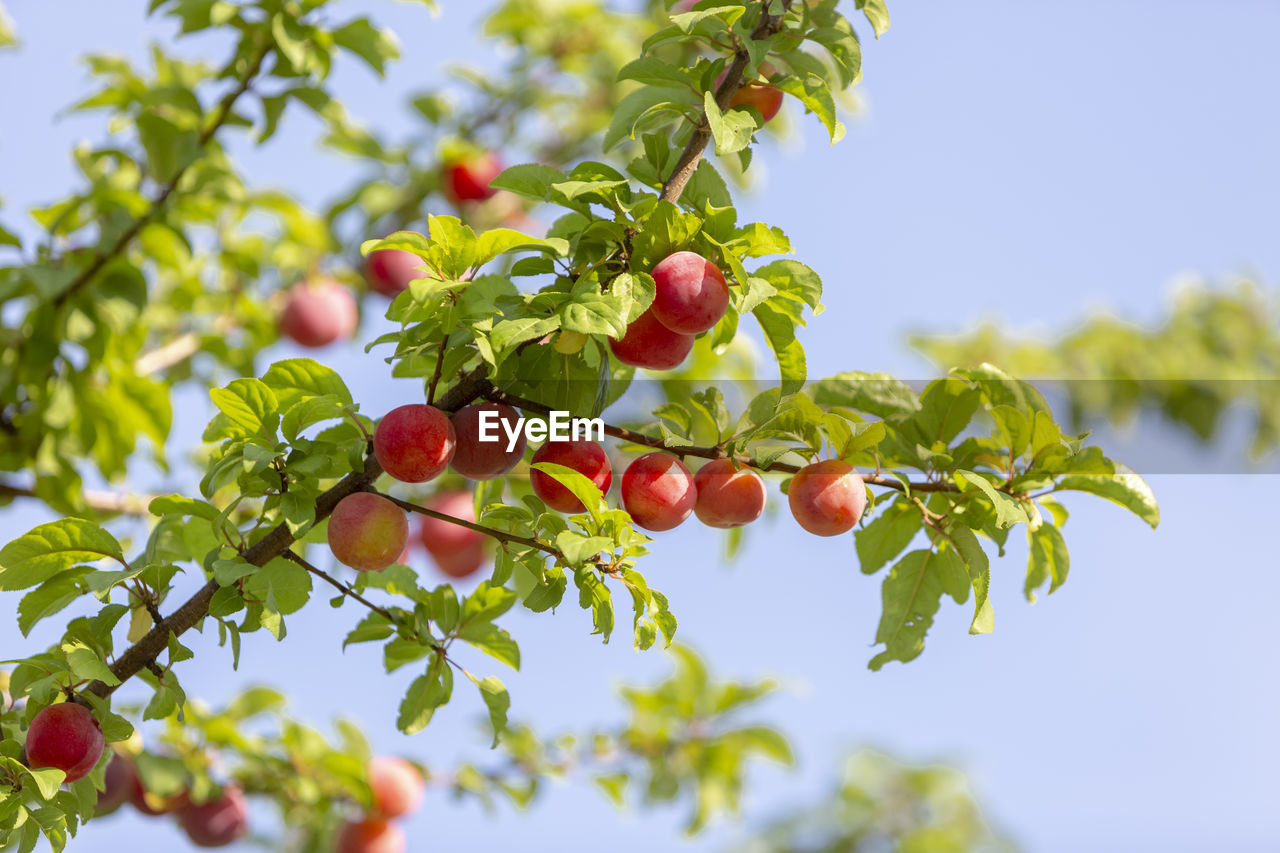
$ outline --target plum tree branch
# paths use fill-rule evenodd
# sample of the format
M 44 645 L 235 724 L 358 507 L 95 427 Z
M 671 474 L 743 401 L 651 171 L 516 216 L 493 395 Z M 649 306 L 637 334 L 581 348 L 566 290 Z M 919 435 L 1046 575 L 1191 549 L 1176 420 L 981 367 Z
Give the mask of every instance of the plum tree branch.
M 679 456 L 709 459 L 728 458 L 728 454 L 720 447 L 687 445 L 666 445 L 661 439 L 605 423 L 603 428 L 606 434 L 627 442 L 660 450 Z M 927 481 L 904 483 L 894 478 L 876 474 L 863 474 L 861 479 L 869 485 L 906 492 L 909 486 L 911 491 L 928 492 L 959 492 L 959 488 L 951 483 Z M 489 400 L 506 404 L 525 411 L 546 415 L 552 411 L 548 406 L 510 394 L 490 384 L 484 395 Z M 745 466 L 768 472 L 797 473 L 801 466 L 777 461 L 762 464 L 744 455 L 733 456 L 735 461 Z
M 562 559 L 564 555 L 557 548 L 533 538 L 510 533 L 456 517 L 383 493 L 376 493 L 405 510 L 466 528 L 501 541 L 523 545 Z
M 300 566 L 310 573 L 322 579 L 337 589 L 344 595 L 362 604 L 372 611 L 381 615 L 394 624 L 397 620 L 389 611 L 367 600 L 348 585 L 342 583 L 330 575 L 314 566 L 302 557 L 290 549 L 286 549 L 280 556 Z
M 207 616 L 211 601 L 220 586 L 211 578 L 189 599 L 168 616 L 158 622 L 137 642 L 123 652 L 110 667 L 112 673 L 122 684 L 158 659 L 167 647 L 170 635 L 179 636 L 196 625 Z M 328 517 L 341 499 L 358 491 L 366 490 L 382 472 L 373 453 L 365 456 L 363 470 L 350 473 L 318 498 L 315 507 L 315 521 L 320 521 Z M 242 553 L 241 557 L 252 565 L 261 567 L 288 550 L 296 540 L 287 525 L 280 523 Z M 489 385 L 486 378 L 487 370 L 482 366 L 467 374 L 440 399 L 436 406 L 446 411 L 454 411 L 480 397 Z M 109 685 L 101 681 L 95 681 L 86 686 L 87 691 L 104 698 L 114 692 L 119 685 Z
M 671 175 L 664 184 L 660 197 L 672 203 L 677 202 L 697 168 L 705 148 L 712 137 L 709 121 L 704 111 L 691 137 L 679 157 Z M 721 111 L 727 110 L 734 96 L 742 85 L 744 72 L 750 60 L 750 53 L 744 48 L 738 48 L 715 94 L 715 101 Z M 760 20 L 749 36 L 754 41 L 765 41 L 780 31 L 784 16 L 772 16 L 768 10 L 772 0 L 762 0 Z M 790 5 L 790 0 L 783 0 L 784 14 Z
M 98 251 L 86 267 L 62 290 L 52 300 L 55 307 L 61 307 L 75 294 L 90 284 L 109 262 L 123 253 L 144 228 L 162 211 L 186 174 L 199 157 L 194 157 L 177 169 L 141 215 L 106 249 Z M 274 49 L 274 42 L 268 39 L 255 55 L 236 87 L 221 100 L 212 120 L 197 139 L 197 149 L 203 150 L 231 116 L 235 103 L 250 87 L 260 72 L 265 61 Z
M 135 495 L 99 490 L 87 490 L 83 493 L 84 505 L 95 511 L 106 514 L 135 515 L 146 515 L 148 506 L 153 496 L 149 495 Z M 0 482 L 0 498 L 18 498 L 43 499 L 33 487 L 19 486 Z

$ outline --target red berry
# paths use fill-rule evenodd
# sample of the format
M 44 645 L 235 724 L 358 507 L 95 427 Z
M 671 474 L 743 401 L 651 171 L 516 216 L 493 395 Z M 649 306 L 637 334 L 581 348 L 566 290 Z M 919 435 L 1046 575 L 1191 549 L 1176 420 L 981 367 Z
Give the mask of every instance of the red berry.
M 242 791 L 235 787 L 226 787 L 217 798 L 201 804 L 185 803 L 176 812 L 177 821 L 193 844 L 202 848 L 214 848 L 227 846 L 244 836 L 248 830 L 248 803 Z

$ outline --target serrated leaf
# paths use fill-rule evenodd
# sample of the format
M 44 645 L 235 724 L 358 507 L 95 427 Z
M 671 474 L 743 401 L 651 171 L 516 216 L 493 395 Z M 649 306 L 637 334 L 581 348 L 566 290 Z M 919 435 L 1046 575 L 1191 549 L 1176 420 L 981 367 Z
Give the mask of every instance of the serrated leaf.
M 1140 476 L 1125 466 L 1115 462 L 1115 473 L 1110 475 L 1068 475 L 1059 479 L 1055 491 L 1082 491 L 1106 498 L 1128 509 L 1155 529 L 1160 522 L 1160 511 L 1153 492 Z M 3 554 L 0 552 L 0 565 L 3 565 Z M 3 578 L 0 574 L 0 585 Z
M 1050 583 L 1049 593 L 1051 594 L 1065 582 L 1069 569 L 1069 554 L 1065 540 L 1057 527 L 1049 524 L 1042 524 L 1038 529 L 1028 531 L 1029 557 L 1024 593 L 1029 603 L 1036 600 L 1036 593 L 1046 582 Z
M 79 563 L 92 563 L 107 558 L 125 564 L 120 544 L 109 532 L 87 520 L 75 518 L 66 518 L 40 525 L 0 549 L 0 591 L 18 590 L 34 586 Z

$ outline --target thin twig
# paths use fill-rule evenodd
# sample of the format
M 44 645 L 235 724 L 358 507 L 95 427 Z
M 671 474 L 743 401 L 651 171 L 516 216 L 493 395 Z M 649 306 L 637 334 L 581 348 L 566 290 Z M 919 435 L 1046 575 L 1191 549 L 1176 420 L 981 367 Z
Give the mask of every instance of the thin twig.
M 291 561 L 335 587 L 346 596 L 355 600 L 387 619 L 394 624 L 396 621 L 393 615 L 387 610 L 369 601 L 354 590 L 313 565 L 291 550 L 286 550 L 279 555 L 285 559 Z
M 154 495 L 132 495 L 107 491 L 87 490 L 83 493 L 84 505 L 99 513 L 144 516 L 148 514 L 148 506 Z M 0 498 L 28 498 L 40 500 L 41 496 L 31 487 L 0 483 Z
M 183 177 L 198 158 L 194 158 L 178 168 L 151 203 L 147 211 L 132 223 L 115 241 L 108 249 L 97 252 L 93 259 L 70 284 L 53 298 L 54 307 L 61 307 L 74 295 L 89 284 L 104 267 L 126 249 L 146 225 L 155 219 L 177 188 Z M 223 98 L 213 120 L 197 139 L 197 148 L 203 149 L 230 117 L 235 103 L 249 88 L 261 69 L 266 59 L 274 49 L 274 43 L 269 40 L 256 55 L 238 86 Z
M 220 587 L 216 580 L 211 579 L 168 617 L 154 625 L 139 641 L 124 651 L 109 668 L 122 684 L 157 659 L 167 647 L 170 636 L 179 636 L 199 623 L 207 616 L 212 598 Z M 350 473 L 317 499 L 314 517 L 317 522 L 327 518 L 341 499 L 356 492 L 365 490 L 383 472 L 372 453 L 365 457 L 363 470 Z M 240 555 L 243 559 L 255 566 L 262 566 L 290 548 L 295 540 L 287 525 L 282 522 Z M 480 397 L 487 385 L 486 370 L 483 366 L 470 372 L 442 398 L 438 405 L 444 411 L 454 411 Z M 101 681 L 94 681 L 85 689 L 104 699 L 119 687 Z
M 724 448 L 688 445 L 666 445 L 661 439 L 605 423 L 603 429 L 606 434 L 627 442 L 660 450 L 679 456 L 710 459 L 729 458 Z M 902 491 L 937 492 L 958 492 L 960 488 L 950 483 L 925 481 L 905 484 L 894 478 L 870 473 L 861 475 L 864 482 L 869 485 Z M 501 402 L 522 410 L 542 414 L 549 414 L 552 410 L 543 404 L 516 396 L 490 385 L 484 396 L 492 401 Z M 763 464 L 744 455 L 738 455 L 732 458 L 740 464 L 763 471 L 795 474 L 800 471 L 802 466 L 776 461 Z
M 709 123 L 704 111 L 691 137 L 682 152 L 670 177 L 664 185 L 661 194 L 661 199 L 674 203 L 678 200 L 696 170 L 706 146 L 712 137 Z M 714 96 L 720 111 L 727 110 L 734 96 L 742 85 L 744 72 L 750 60 L 750 53 L 744 48 L 739 48 Z M 761 4 L 761 18 L 749 37 L 754 41 L 767 40 L 781 29 L 783 17 L 770 15 L 767 10 L 772 0 L 764 0 Z M 783 0 L 784 11 L 790 7 L 790 0 Z
M 446 514 L 384 493 L 377 493 L 403 509 L 466 528 L 504 542 L 518 544 L 533 548 L 564 560 L 562 552 L 553 546 L 533 538 L 522 536 L 482 525 Z

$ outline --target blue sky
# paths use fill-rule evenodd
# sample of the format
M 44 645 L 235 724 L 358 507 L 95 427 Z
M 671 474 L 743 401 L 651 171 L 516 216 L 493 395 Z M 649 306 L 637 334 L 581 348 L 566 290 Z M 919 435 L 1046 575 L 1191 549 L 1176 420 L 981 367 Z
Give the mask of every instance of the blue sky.
M 1272 106 L 1280 73 L 1280 5 L 1260 1 L 1137 0 L 1064 4 L 922 0 L 892 4 L 893 29 L 864 49 L 864 111 L 841 144 L 829 149 L 815 120 L 799 120 L 800 138 L 764 151 L 765 179 L 741 207 L 789 231 L 801 258 L 825 276 L 827 310 L 804 334 L 812 375 L 859 368 L 923 379 L 928 368 L 901 343 L 907 330 L 961 330 L 989 317 L 1032 332 L 1057 329 L 1100 307 L 1142 318 L 1158 317 L 1172 280 L 1183 273 L 1280 275 L 1273 205 L 1280 194 L 1280 120 Z M 964 767 L 993 815 L 1032 851 L 1274 851 L 1280 840 L 1273 818 L 1280 747 L 1276 726 L 1277 577 L 1272 541 L 1275 479 L 1262 476 L 1152 476 L 1165 520 L 1157 533 L 1116 507 L 1078 499 L 1070 504 L 1071 578 L 1059 592 L 1030 607 L 1020 598 L 1026 548 L 1016 543 L 992 566 L 996 633 L 971 639 L 965 609 L 945 605 L 920 660 L 873 674 L 865 669 L 879 608 L 879 579 L 859 574 L 850 541 L 797 537 L 788 518 L 763 523 L 736 564 L 723 565 L 716 535 L 692 524 L 660 538 L 644 572 L 672 600 L 682 639 L 704 652 L 722 673 L 748 678 L 775 674 L 790 688 L 760 714 L 790 732 L 803 762 L 797 774 L 762 768 L 746 802 L 757 817 L 817 795 L 836 775 L 839 748 L 871 743 L 915 759 L 952 761 Z M 100 134 L 97 119 L 52 119 L 87 89 L 78 55 L 95 48 L 139 55 L 158 30 L 141 22 L 141 3 L 8 1 L 26 46 L 0 58 L 0 191 L 10 225 L 26 204 L 50 200 L 70 188 L 69 144 Z M 319 606 L 292 620 L 285 645 L 257 635 L 247 643 L 240 673 L 209 637 L 193 641 L 210 665 L 182 672 L 189 693 L 217 700 L 256 680 L 280 680 L 292 692 L 297 713 L 320 725 L 343 713 L 359 718 L 381 746 L 444 767 L 457 755 L 484 761 L 477 706 L 464 694 L 423 734 L 408 740 L 392 731 L 395 707 L 409 676 L 384 676 L 375 648 L 339 650 L 353 613 Z M 411 827 L 413 850 L 510 848 L 712 850 L 740 832 L 730 824 L 689 842 L 679 838 L 680 813 L 618 814 L 585 785 L 557 785 L 533 812 L 490 815 L 433 796 Z M 518 614 L 509 626 L 524 648 L 525 669 L 508 680 L 516 715 L 548 733 L 610 722 L 617 683 L 649 680 L 667 668 L 660 654 L 634 654 L 622 636 L 606 647 L 589 637 L 588 617 L 569 605 L 554 616 Z M 444 0 L 445 15 L 433 20 L 416 3 L 350 2 L 397 29 L 408 50 L 385 86 L 353 67 L 339 73 L 337 85 L 357 113 L 393 126 L 404 122 L 400 94 L 451 61 L 492 61 L 474 39 L 476 8 Z M 261 154 L 242 152 L 250 173 L 319 201 L 342 186 L 302 132 Z M 180 838 L 172 827 L 126 814 L 77 840 L 78 850 L 176 847 Z M 407 391 L 354 349 L 332 355 L 370 413 L 395 405 Z M 49 631 L 27 640 L 3 623 L 0 649 L 29 650 L 53 638 Z M 28 508 L 5 511 L 5 531 L 15 536 L 42 518 Z M 175 448 L 194 437 L 204 413 L 183 412 Z

